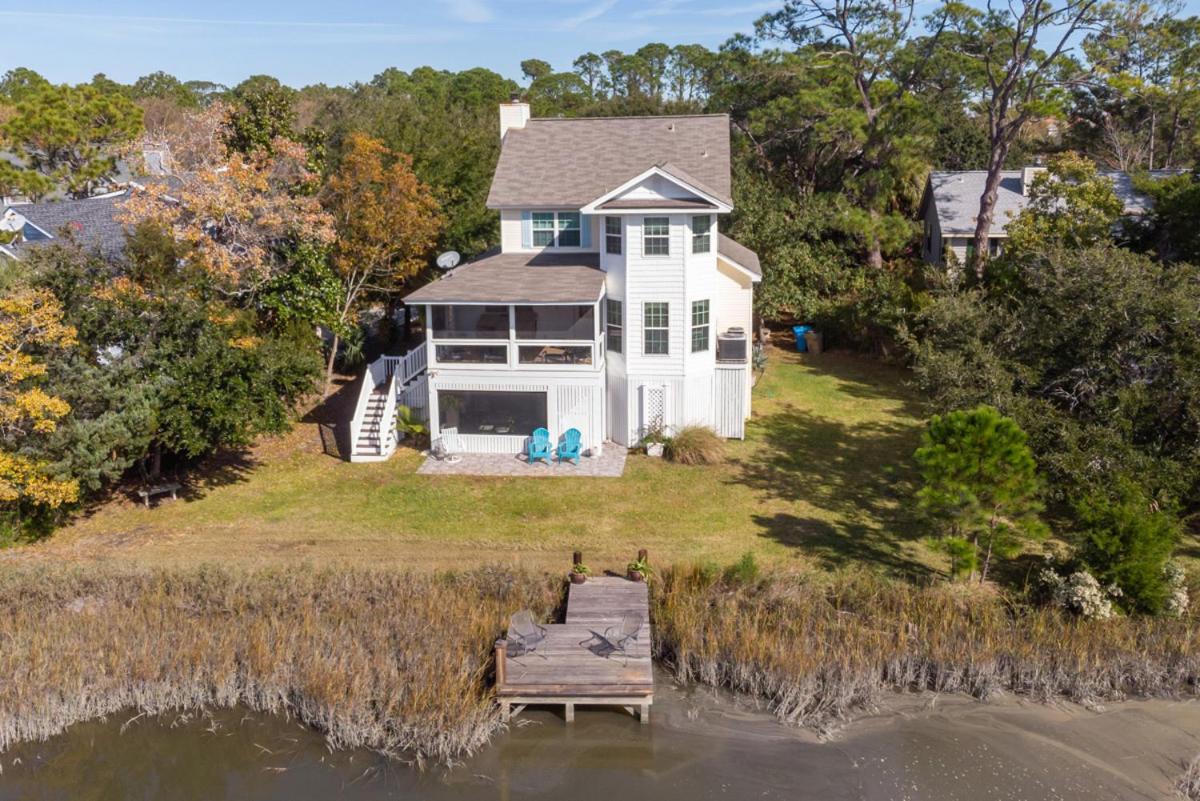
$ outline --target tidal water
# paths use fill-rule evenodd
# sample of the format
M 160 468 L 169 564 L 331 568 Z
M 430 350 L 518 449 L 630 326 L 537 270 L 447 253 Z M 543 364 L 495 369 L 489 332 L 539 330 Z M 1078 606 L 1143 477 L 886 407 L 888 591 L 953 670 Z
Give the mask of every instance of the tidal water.
M 899 696 L 878 714 L 853 722 L 828 741 L 780 725 L 770 715 L 724 693 L 675 687 L 661 674 L 650 726 L 618 712 L 581 709 L 570 727 L 551 711 L 528 714 L 489 748 L 453 768 L 419 769 L 368 751 L 331 751 L 319 735 L 285 718 L 236 710 L 131 719 L 133 713 L 78 725 L 48 742 L 22 745 L 0 755 L 0 800 L 127 801 L 133 799 L 283 801 L 415 799 L 466 801 L 532 799 L 695 801 L 699 799 L 939 799 L 1063 799 L 1067 801 L 1164 798 L 1186 761 L 1200 752 L 1200 702 L 1133 702 L 1097 711 L 1010 701 L 982 704 L 964 698 Z

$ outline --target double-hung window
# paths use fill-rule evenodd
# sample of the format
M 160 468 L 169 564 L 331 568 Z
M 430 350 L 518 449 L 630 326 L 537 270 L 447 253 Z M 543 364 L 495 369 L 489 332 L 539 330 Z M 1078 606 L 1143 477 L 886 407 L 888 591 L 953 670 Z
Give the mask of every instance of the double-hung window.
M 699 215 L 692 217 L 692 252 L 695 254 L 709 253 L 711 249 L 711 215 Z
M 643 221 L 643 256 L 668 256 L 670 252 L 670 219 L 666 217 L 645 217 Z
M 645 302 L 643 312 L 644 346 L 643 351 L 645 355 L 669 355 L 669 304 L 665 302 Z
M 700 352 L 709 350 L 710 315 L 709 300 L 699 300 L 693 302 L 691 308 L 691 352 Z
M 621 353 L 623 346 L 623 313 L 622 302 L 609 298 L 606 302 L 606 317 L 607 347 L 610 352 Z
M 605 247 L 606 253 L 618 255 L 622 253 L 622 222 L 620 217 L 605 216 Z
M 581 243 L 581 215 L 577 212 L 533 212 L 531 216 L 532 243 L 533 247 L 579 247 Z

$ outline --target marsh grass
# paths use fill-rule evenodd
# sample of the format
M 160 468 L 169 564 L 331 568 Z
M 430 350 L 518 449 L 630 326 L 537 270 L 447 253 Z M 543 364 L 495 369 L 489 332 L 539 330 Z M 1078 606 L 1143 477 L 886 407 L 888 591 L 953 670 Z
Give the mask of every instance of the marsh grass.
M 655 653 L 670 665 L 681 679 L 729 688 L 765 699 L 779 719 L 826 733 L 858 712 L 874 708 L 887 690 L 957 692 L 985 699 L 999 692 L 1013 692 L 1041 701 L 1063 698 L 1086 705 L 1125 698 L 1195 694 L 1200 676 L 1200 633 L 1193 621 L 1145 617 L 1083 622 L 1053 609 L 1019 607 L 996 594 L 963 592 L 962 588 L 944 584 L 923 588 L 858 572 L 808 577 L 776 573 L 755 581 L 732 581 L 710 568 L 668 570 L 654 586 Z
M 1190 801 L 1200 801 L 1200 754 L 1189 762 L 1176 784 L 1176 789 L 1179 796 Z
M 0 688 L 0 750 L 18 741 L 45 739 L 80 721 L 128 710 L 149 713 L 241 705 L 257 710 L 291 715 L 324 733 L 333 748 L 367 747 L 423 761 L 450 762 L 483 746 L 502 724 L 489 697 L 492 645 L 514 610 L 527 606 L 545 618 L 560 601 L 563 581 L 497 569 L 462 574 L 417 575 L 365 570 L 303 568 L 242 574 L 213 568 L 147 572 L 90 567 L 87 572 L 58 569 L 16 569 L 0 577 Z
M 492 647 L 512 612 L 528 606 L 541 620 L 550 620 L 563 600 L 563 577 L 491 568 L 440 574 L 345 568 L 236 571 L 208 567 L 149 571 L 125 567 L 51 568 L 25 565 L 0 576 L 0 751 L 19 741 L 46 739 L 81 721 L 118 713 L 136 715 L 237 706 L 290 715 L 324 734 L 333 748 L 368 747 L 417 761 L 454 762 L 483 746 L 503 726 L 492 700 Z M 760 570 L 750 556 L 728 571 L 715 566 L 665 569 L 651 585 L 656 654 L 683 678 L 764 698 L 781 720 L 825 732 L 874 705 L 890 690 L 960 691 L 981 698 L 1009 691 L 1043 701 L 1064 698 L 1086 704 L 1137 696 L 1194 695 L 1200 675 L 1200 632 L 1193 619 L 1124 618 L 1082 622 L 1053 609 L 1019 607 L 1000 597 L 945 584 L 924 588 L 859 572 L 811 575 Z

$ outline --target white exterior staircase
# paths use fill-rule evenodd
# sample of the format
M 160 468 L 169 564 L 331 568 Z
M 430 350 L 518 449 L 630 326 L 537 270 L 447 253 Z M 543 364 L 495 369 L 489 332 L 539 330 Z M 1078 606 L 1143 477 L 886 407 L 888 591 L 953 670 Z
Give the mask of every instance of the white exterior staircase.
M 350 462 L 378 462 L 387 460 L 395 451 L 399 438 L 396 428 L 396 407 L 402 401 L 418 414 L 428 406 L 425 390 L 426 349 L 422 345 L 403 356 L 382 356 L 367 367 L 361 384 L 353 418 L 350 423 Z

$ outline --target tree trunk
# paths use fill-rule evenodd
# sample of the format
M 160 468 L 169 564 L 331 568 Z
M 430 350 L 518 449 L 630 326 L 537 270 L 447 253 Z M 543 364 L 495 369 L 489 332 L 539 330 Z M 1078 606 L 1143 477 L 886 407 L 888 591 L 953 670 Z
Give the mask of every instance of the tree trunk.
M 162 444 L 157 440 L 152 444 L 149 477 L 150 481 L 156 481 L 161 477 L 162 461 Z
M 881 270 L 883 267 L 883 261 L 879 237 L 876 233 L 872 233 L 867 260 L 868 266 L 874 270 Z
M 982 584 L 986 582 L 989 569 L 995 535 L 995 518 L 989 522 L 989 534 L 986 552 L 980 576 L 980 583 Z
M 338 334 L 334 333 L 327 362 L 325 381 L 322 397 L 328 396 L 332 383 L 335 362 L 340 341 Z
M 1172 116 L 1171 133 L 1168 139 L 1166 157 L 1164 167 L 1169 168 L 1173 167 L 1174 163 L 1174 154 L 1176 142 L 1178 138 L 1180 125 L 1180 112 L 1177 107 Z
M 972 537 L 973 556 L 971 568 L 971 571 L 968 577 L 968 580 L 975 577 L 978 564 L 979 564 L 978 555 L 979 548 L 978 541 L 978 533 L 976 532 Z
M 1156 128 L 1157 120 L 1157 110 L 1152 108 L 1150 123 L 1150 134 L 1149 149 L 1148 170 L 1154 170 L 1155 154 Z
M 968 268 L 973 269 L 978 280 L 982 282 L 988 249 L 988 241 L 998 194 L 998 188 L 1002 178 L 1002 171 L 1009 148 L 1008 142 L 1000 141 L 993 145 L 988 165 L 984 191 L 980 198 L 980 210 L 973 239 L 974 252 L 969 260 Z

